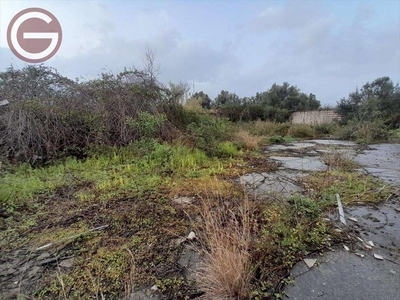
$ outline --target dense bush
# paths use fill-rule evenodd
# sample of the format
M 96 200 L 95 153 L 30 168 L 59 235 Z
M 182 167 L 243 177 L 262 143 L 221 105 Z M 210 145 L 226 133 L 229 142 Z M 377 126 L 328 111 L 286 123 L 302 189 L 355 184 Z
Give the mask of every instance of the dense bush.
M 177 93 L 172 96 L 171 92 L 158 83 L 151 69 L 141 70 L 126 70 L 116 75 L 112 74 L 102 74 L 100 78 L 81 83 L 72 81 L 58 74 L 55 69 L 40 65 L 38 66 L 28 66 L 19 71 L 11 67 L 4 72 L 0 72 L 0 95 L 9 101 L 8 106 L 0 108 L 0 157 L 15 161 L 35 163 L 48 160 L 66 155 L 85 156 L 85 150 L 91 145 L 128 145 L 131 141 L 146 137 L 159 137 L 166 139 L 173 137 L 174 126 L 161 115 L 163 107 L 167 105 L 173 105 Z M 139 116 L 138 121 L 133 120 Z
M 388 128 L 382 120 L 375 120 L 377 121 L 369 122 L 351 121 L 346 125 L 340 127 L 336 130 L 334 134 L 337 138 L 347 140 L 355 140 L 360 143 L 365 144 L 369 144 L 375 142 L 380 142 L 388 140 L 389 132 Z
M 228 121 L 224 119 L 215 118 L 208 115 L 201 115 L 197 121 L 193 122 L 187 126 L 187 137 L 191 142 L 194 146 L 204 151 L 210 155 L 218 155 L 220 152 L 219 144 L 224 141 L 227 141 L 232 135 Z
M 383 77 L 375 80 L 371 83 L 367 83 L 361 88 L 349 94 L 348 98 L 344 98 L 339 101 L 337 107 L 337 111 L 341 116 L 343 125 L 349 123 L 350 121 L 363 123 L 368 122 L 382 122 L 389 128 L 398 128 L 400 125 L 400 88 L 399 84 L 395 85 L 390 79 L 389 77 Z

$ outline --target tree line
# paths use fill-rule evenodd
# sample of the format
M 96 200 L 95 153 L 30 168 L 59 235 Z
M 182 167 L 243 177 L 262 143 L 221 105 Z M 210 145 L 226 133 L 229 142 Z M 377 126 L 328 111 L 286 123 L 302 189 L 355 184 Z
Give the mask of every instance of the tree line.
M 182 105 L 189 88 L 186 83 L 163 85 L 157 79 L 157 70 L 154 64 L 154 57 L 150 53 L 147 57 L 147 63 L 143 69 L 126 69 L 118 74 L 102 73 L 98 78 L 84 81 L 72 80 L 59 74 L 55 69 L 41 65 L 29 65 L 20 70 L 10 67 L 5 71 L 0 73 L 0 101 L 6 98 L 8 104 L 0 106 L 0 158 L 12 160 L 33 162 L 44 157 L 51 159 L 66 155 L 83 156 L 85 149 L 92 145 L 123 146 L 148 134 L 150 128 L 151 134 L 162 140 L 171 140 L 191 128 L 195 128 L 195 123 L 203 120 L 198 115 L 184 110 Z M 302 93 L 300 89 L 286 82 L 281 85 L 274 84 L 266 91 L 258 93 L 254 96 L 242 98 L 235 94 L 224 90 L 213 100 L 204 92 L 196 92 L 191 99 L 198 100 L 203 109 L 212 109 L 214 114 L 225 117 L 234 122 L 240 121 L 263 120 L 282 122 L 287 122 L 293 112 L 321 109 L 321 104 L 315 95 Z M 341 115 L 343 123 L 354 122 L 374 122 L 378 120 L 388 128 L 398 128 L 400 121 L 400 88 L 391 81 L 389 77 L 383 77 L 366 84 L 339 101 L 335 109 Z M 138 118 L 142 112 L 147 113 Z M 140 120 L 140 125 L 134 120 Z

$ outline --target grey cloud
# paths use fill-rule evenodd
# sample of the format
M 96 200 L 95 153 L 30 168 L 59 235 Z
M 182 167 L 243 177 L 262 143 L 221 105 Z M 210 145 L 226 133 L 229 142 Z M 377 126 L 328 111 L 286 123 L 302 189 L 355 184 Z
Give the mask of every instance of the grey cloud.
M 312 24 L 317 20 L 322 18 L 322 16 L 326 14 L 322 5 L 314 1 L 292 1 L 294 0 L 286 2 L 284 6 L 280 6 L 272 5 L 256 17 L 254 19 L 251 26 L 256 32 L 263 32 L 273 30 L 299 30 Z

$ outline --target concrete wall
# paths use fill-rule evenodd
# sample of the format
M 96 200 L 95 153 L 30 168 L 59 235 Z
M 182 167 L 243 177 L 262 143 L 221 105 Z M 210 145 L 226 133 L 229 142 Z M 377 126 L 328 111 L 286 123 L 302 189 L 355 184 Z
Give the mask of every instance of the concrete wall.
M 296 112 L 292 114 L 291 118 L 291 122 L 294 124 L 307 124 L 311 125 L 322 124 L 331 123 L 335 121 L 340 119 L 340 116 L 335 112 L 331 110 L 327 110 L 323 111 L 314 111 Z

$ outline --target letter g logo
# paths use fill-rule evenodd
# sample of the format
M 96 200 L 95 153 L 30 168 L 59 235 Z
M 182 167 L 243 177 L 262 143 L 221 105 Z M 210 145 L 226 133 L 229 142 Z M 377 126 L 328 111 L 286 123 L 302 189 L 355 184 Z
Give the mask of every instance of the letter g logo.
M 7 38 L 8 44 L 13 53 L 19 58 L 27 62 L 36 63 L 43 62 L 51 58 L 58 50 L 61 44 L 62 38 L 62 32 L 60 24 L 53 14 L 43 9 L 37 8 L 29 8 L 18 13 L 11 21 L 8 27 L 7 34 Z

